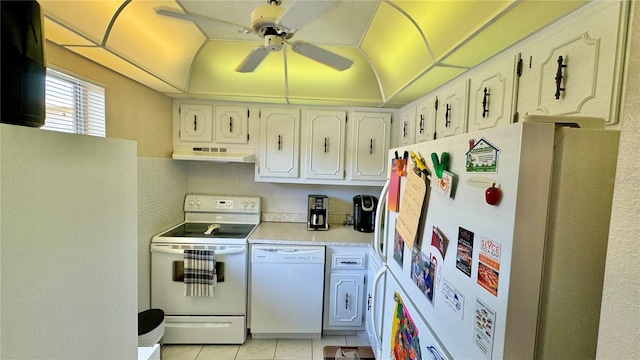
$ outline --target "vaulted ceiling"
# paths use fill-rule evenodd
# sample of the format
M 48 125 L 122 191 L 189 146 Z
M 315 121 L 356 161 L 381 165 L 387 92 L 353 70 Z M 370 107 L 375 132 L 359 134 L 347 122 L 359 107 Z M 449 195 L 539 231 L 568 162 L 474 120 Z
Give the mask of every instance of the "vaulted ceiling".
M 53 42 L 169 96 L 219 100 L 287 104 L 332 105 L 400 108 L 584 4 L 586 0 L 416 0 L 316 0 L 330 3 L 326 12 L 310 20 L 296 32 L 291 40 L 302 40 L 354 61 L 348 69 L 339 71 L 294 52 L 287 44 L 279 51 L 269 53 L 255 71 L 247 73 L 235 72 L 236 68 L 253 49 L 264 44 L 264 40 L 255 34 L 238 32 L 243 27 L 251 28 L 251 11 L 265 4 L 265 0 L 157 1 L 153 0 L 61 1 L 40 0 L 44 16 L 45 37 Z M 215 22 L 196 22 L 159 15 L 154 9 L 167 9 L 184 14 L 219 19 L 239 26 Z M 282 0 L 282 10 L 312 8 L 311 0 Z

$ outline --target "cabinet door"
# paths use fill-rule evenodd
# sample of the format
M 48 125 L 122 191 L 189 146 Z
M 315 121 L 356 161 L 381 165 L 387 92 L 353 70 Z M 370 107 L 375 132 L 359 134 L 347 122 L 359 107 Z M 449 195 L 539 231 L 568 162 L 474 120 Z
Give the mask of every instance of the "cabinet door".
M 414 132 L 416 117 L 416 106 L 409 106 L 402 110 L 401 116 L 400 131 L 400 137 L 399 142 L 400 146 L 410 145 L 414 143 L 415 139 Z
M 625 33 L 619 25 L 626 10 L 626 2 L 610 1 L 602 1 L 582 9 L 544 33 L 538 42 L 529 46 L 522 52 L 523 68 L 519 86 L 518 103 L 518 111 L 520 118 L 528 114 L 557 115 L 579 115 L 603 117 L 608 125 L 617 122 L 617 114 L 622 57 L 619 53 L 624 46 L 618 32 Z
M 272 109 L 261 109 L 261 140 L 259 173 L 260 177 L 270 177 L 293 178 L 299 177 L 299 151 L 300 123 L 299 110 L 295 109 L 284 109 L 272 108 Z
M 436 95 L 438 98 L 438 105 L 436 117 L 436 138 L 442 138 L 461 134 L 466 132 L 467 114 L 468 81 L 455 81 L 436 91 Z
M 307 133 L 306 178 L 313 179 L 343 179 L 345 171 L 344 169 L 345 147 L 346 111 L 309 110 L 306 117 L 307 123 Z
M 435 138 L 436 104 L 436 96 L 427 96 L 417 103 L 416 109 L 415 143 L 432 140 Z
M 334 326 L 362 326 L 363 320 L 364 274 L 338 274 L 332 273 L 330 283 L 330 306 L 329 325 Z
M 182 104 L 179 109 L 180 117 L 180 128 L 179 137 L 181 141 L 190 142 L 212 142 L 213 138 L 212 123 L 212 105 L 188 104 Z
M 365 112 L 354 112 L 353 137 L 351 152 L 352 153 L 351 176 L 351 180 L 386 180 L 386 173 L 387 157 L 389 146 L 391 119 L 391 114 L 387 113 Z
M 470 78 L 470 84 L 468 132 L 508 125 L 512 122 L 512 109 L 517 56 L 508 55 L 474 71 Z
M 215 109 L 216 131 L 215 138 L 217 143 L 247 144 L 249 139 L 248 136 L 248 124 L 249 110 L 247 107 L 239 106 L 216 106 Z

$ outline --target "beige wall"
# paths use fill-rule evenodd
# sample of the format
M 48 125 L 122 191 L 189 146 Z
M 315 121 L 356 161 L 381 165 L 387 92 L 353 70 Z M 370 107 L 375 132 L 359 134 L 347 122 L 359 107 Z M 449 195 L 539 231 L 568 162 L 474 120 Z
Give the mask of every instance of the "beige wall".
M 47 63 L 58 69 L 66 70 L 72 73 L 106 86 L 106 108 L 107 136 L 138 141 L 138 157 L 157 157 L 170 158 L 172 151 L 172 99 L 160 93 L 61 47 L 51 42 L 47 41 L 45 49 Z
M 607 254 L 597 355 L 597 359 L 640 359 L 640 242 L 637 237 L 640 232 L 640 176 L 640 162 L 637 157 L 640 151 L 640 5 L 634 0 L 631 24 L 626 76 L 626 82 L 621 115 L 622 128 L 613 199 L 612 216 Z

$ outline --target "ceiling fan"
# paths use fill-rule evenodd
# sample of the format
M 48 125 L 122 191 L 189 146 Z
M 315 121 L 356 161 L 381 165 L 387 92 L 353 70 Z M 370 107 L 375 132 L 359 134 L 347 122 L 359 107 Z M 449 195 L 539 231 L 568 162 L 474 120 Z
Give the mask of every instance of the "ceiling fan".
M 167 7 L 160 7 L 153 9 L 160 15 L 189 21 L 199 24 L 205 24 L 209 23 L 230 25 L 238 28 L 240 32 L 248 34 L 256 34 L 264 39 L 264 45 L 254 48 L 251 52 L 235 70 L 244 73 L 253 72 L 269 53 L 273 51 L 280 51 L 285 44 L 289 45 L 294 52 L 341 71 L 348 69 L 354 63 L 349 59 L 319 47 L 303 41 L 289 42 L 297 30 L 304 26 L 315 18 L 323 14 L 336 4 L 332 1 L 297 1 L 292 6 L 285 10 L 281 5 L 282 0 L 266 0 L 267 4 L 258 7 L 251 12 L 251 28 L 227 21 L 197 14 L 186 14 Z

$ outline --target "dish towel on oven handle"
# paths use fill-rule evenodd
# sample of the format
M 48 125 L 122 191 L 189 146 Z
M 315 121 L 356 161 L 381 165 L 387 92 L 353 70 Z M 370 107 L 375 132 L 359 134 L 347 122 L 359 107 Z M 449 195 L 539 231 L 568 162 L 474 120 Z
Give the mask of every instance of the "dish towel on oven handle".
M 216 264 L 213 250 L 184 250 L 184 274 L 185 296 L 213 296 L 213 290 L 217 283 Z

